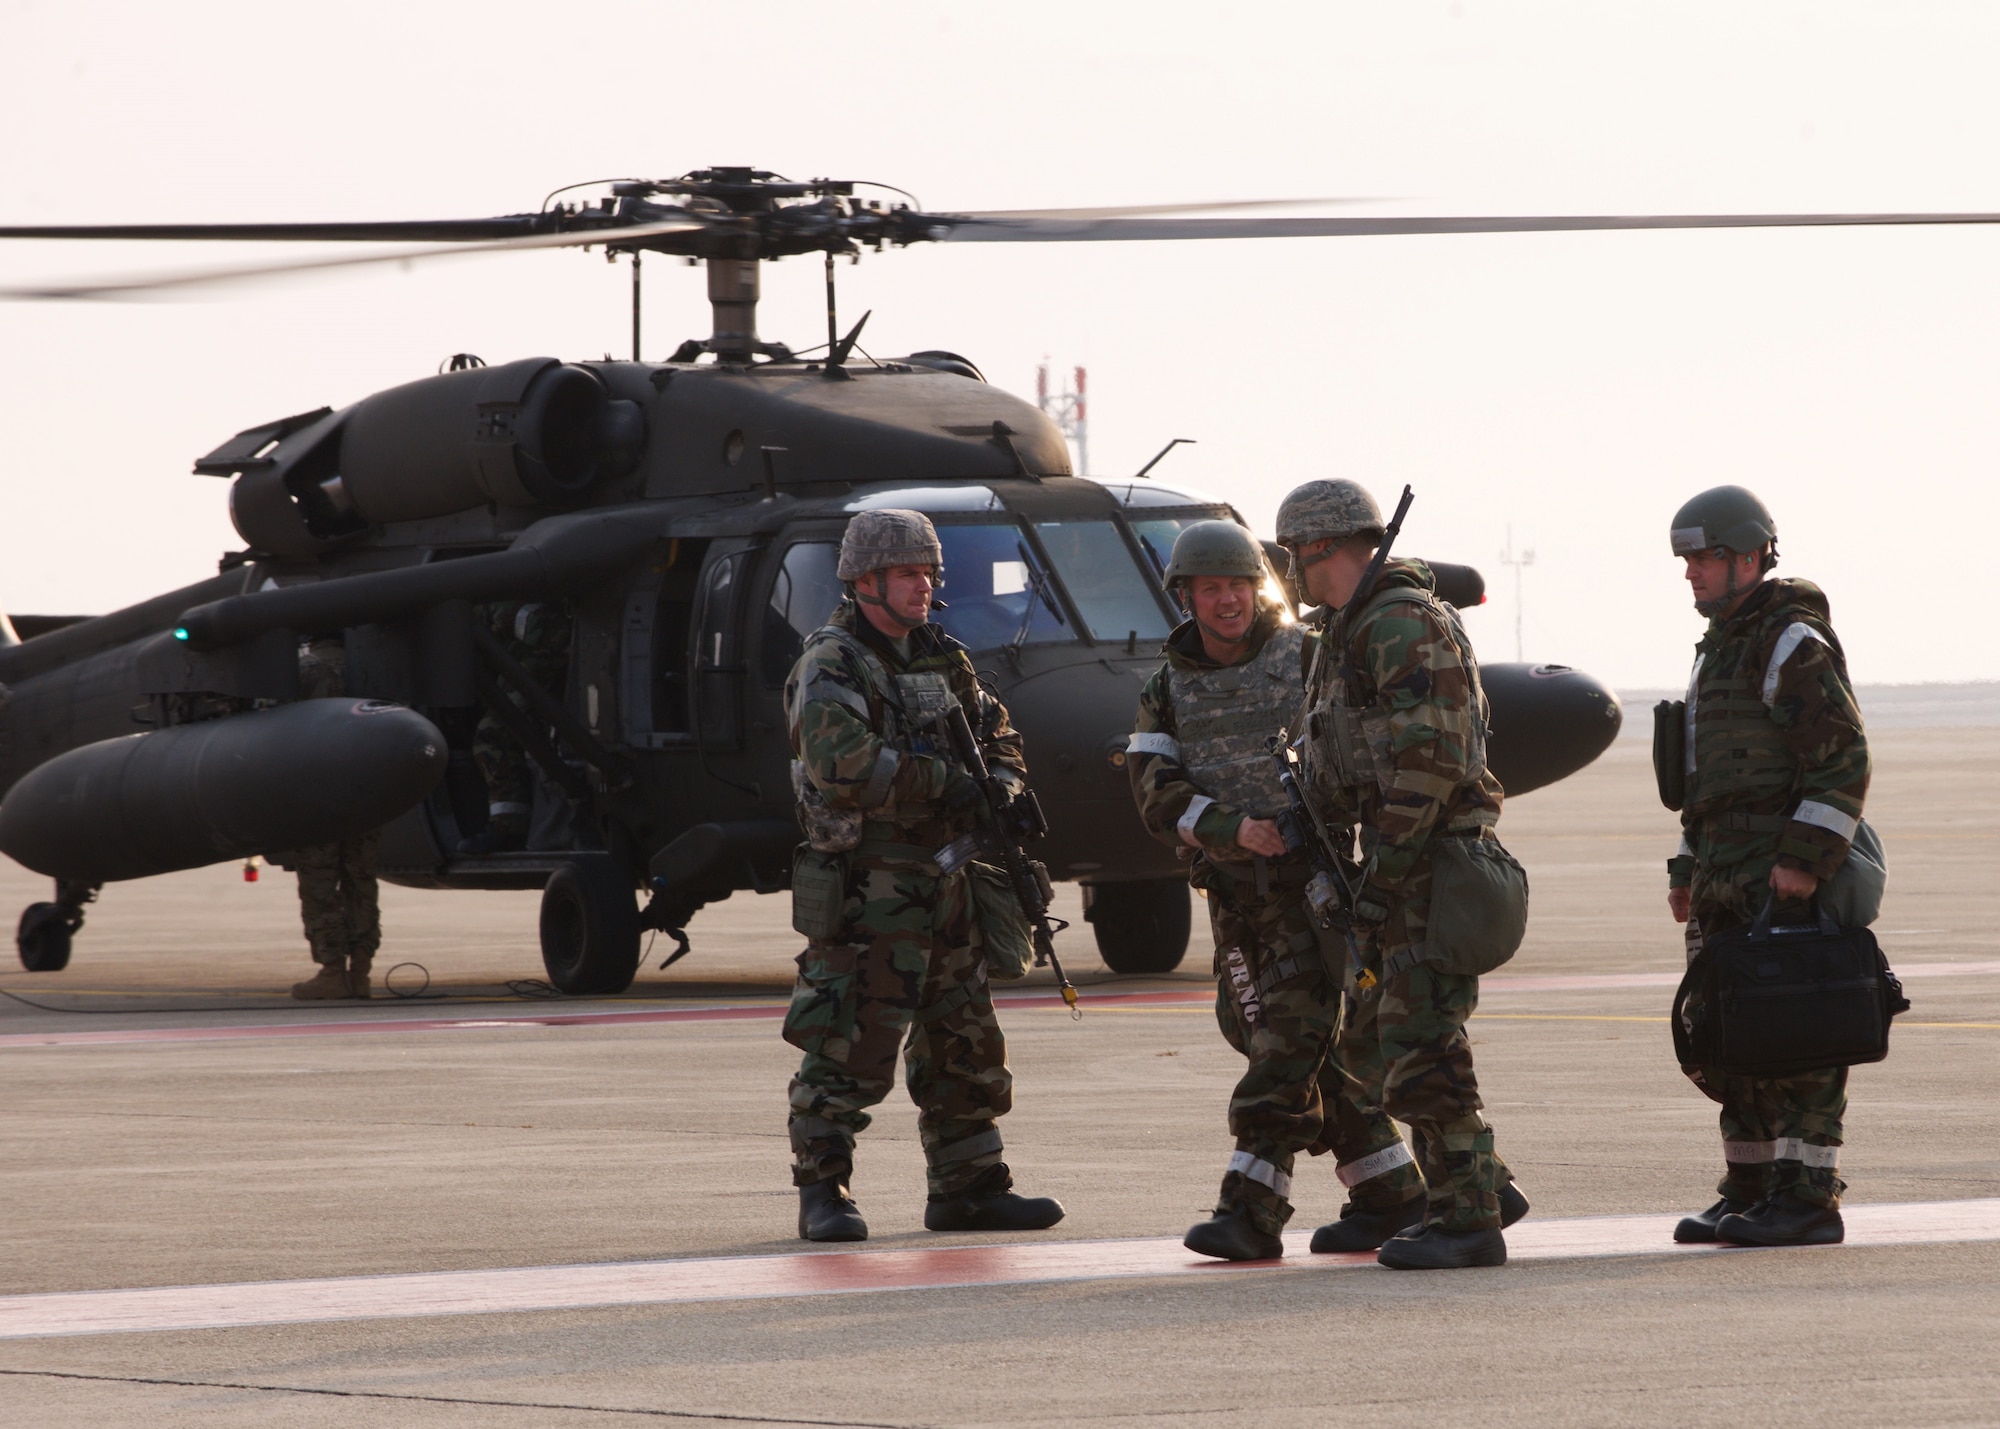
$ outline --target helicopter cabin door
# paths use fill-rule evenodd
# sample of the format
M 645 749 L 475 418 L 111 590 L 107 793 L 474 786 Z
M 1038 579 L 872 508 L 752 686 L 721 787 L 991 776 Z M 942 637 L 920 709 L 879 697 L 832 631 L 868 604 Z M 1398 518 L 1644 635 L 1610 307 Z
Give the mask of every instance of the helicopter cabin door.
M 711 543 L 707 539 L 675 538 L 667 543 L 665 555 L 643 571 L 627 595 L 621 632 L 620 667 L 620 729 L 629 748 L 658 750 L 693 746 L 693 656 L 696 607 L 702 590 L 702 570 Z
M 696 745 L 704 753 L 737 751 L 742 745 L 744 661 L 742 633 L 744 599 L 759 548 L 739 540 L 715 541 L 701 575 L 694 610 L 694 636 L 689 721 Z

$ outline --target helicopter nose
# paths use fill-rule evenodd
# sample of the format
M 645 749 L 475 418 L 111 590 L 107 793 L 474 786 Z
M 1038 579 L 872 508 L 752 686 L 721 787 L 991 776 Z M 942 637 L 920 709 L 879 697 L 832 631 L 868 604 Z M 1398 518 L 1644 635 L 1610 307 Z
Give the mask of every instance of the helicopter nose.
M 1024 738 L 1030 779 L 1050 814 L 1051 832 L 1033 850 L 1056 878 L 1165 878 L 1182 871 L 1171 852 L 1148 837 L 1135 809 L 1124 757 L 1143 683 L 1157 665 L 1157 659 L 1094 659 L 1032 674 L 1003 689 L 1003 699 Z
M 1488 765 L 1510 798 L 1555 782 L 1589 765 L 1613 743 L 1622 725 L 1622 706 L 1616 694 L 1590 675 L 1564 664 L 1481 664 L 1481 678 L 1488 697 L 1492 725 L 1488 750 Z

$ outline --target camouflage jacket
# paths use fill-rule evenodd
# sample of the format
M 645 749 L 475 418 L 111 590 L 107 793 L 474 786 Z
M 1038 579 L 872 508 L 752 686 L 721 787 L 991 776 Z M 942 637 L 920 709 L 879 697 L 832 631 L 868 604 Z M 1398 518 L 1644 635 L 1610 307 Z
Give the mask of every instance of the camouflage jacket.
M 1687 699 L 1687 787 L 1682 809 L 1683 847 L 1669 864 L 1670 886 L 1687 886 L 1702 873 L 1729 883 L 1762 884 L 1773 861 L 1828 879 L 1844 860 L 1863 807 L 1872 769 L 1865 734 L 1823 592 L 1806 580 L 1767 580 L 1732 617 L 1712 621 L 1699 643 Z
M 1175 672 L 1198 675 L 1223 669 L 1205 653 L 1197 626 L 1191 619 L 1175 629 L 1162 649 L 1166 659 L 1143 688 L 1127 753 L 1127 770 L 1140 818 L 1152 836 L 1176 850 L 1193 847 L 1220 861 L 1247 862 L 1253 857 L 1235 841 L 1238 828 L 1245 816 L 1270 817 L 1277 807 L 1253 809 L 1224 789 L 1191 773 L 1187 764 L 1197 761 L 1182 746 L 1182 726 L 1174 701 Z M 1275 610 L 1266 609 L 1253 627 L 1246 652 L 1233 669 L 1256 662 L 1276 636 L 1299 653 L 1277 667 L 1288 678 L 1278 714 L 1265 734 L 1274 734 L 1295 716 L 1304 694 L 1304 664 L 1312 639 L 1296 626 L 1281 626 Z
M 948 735 L 910 706 L 897 677 L 940 675 L 961 704 L 993 772 L 1013 788 L 1026 780 L 1022 741 L 999 700 L 980 684 L 964 647 L 933 624 L 912 631 L 907 658 L 866 621 L 851 600 L 842 602 L 822 629 L 809 637 L 789 676 L 784 694 L 791 747 L 807 778 L 833 811 L 861 813 L 868 821 L 895 823 L 900 841 L 937 847 L 964 831 L 945 819 L 937 803 L 953 767 Z
M 1358 805 L 1367 878 L 1374 886 L 1391 893 L 1415 870 L 1433 833 L 1497 823 L 1504 791 L 1485 766 L 1487 708 L 1475 657 L 1453 610 L 1434 599 L 1434 575 L 1419 561 L 1390 559 L 1351 628 L 1345 612 L 1320 612 L 1323 634 L 1321 654 L 1309 675 L 1307 723 L 1311 797 L 1333 805 L 1345 795 Z
M 480 608 L 490 631 L 518 662 L 550 693 L 559 695 L 567 679 L 573 623 L 562 604 L 550 602 L 502 601 Z

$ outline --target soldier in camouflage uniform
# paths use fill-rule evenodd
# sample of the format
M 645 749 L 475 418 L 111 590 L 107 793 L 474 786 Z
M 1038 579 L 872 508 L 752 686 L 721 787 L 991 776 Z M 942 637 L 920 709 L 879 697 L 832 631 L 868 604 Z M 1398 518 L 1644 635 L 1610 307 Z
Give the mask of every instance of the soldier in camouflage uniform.
M 292 996 L 303 1001 L 371 997 L 371 964 L 380 942 L 378 885 L 375 873 L 380 842 L 379 829 L 333 843 L 301 849 L 287 855 L 296 875 L 304 929 L 318 971 L 313 978 L 293 985 Z M 300 658 L 301 695 L 305 698 L 338 698 L 345 694 L 344 646 L 337 638 L 312 641 Z
M 1698 645 L 1685 708 L 1686 736 L 1681 847 L 1668 864 L 1670 912 L 1685 925 L 1690 959 L 1706 937 L 1751 922 L 1768 900 L 1806 900 L 1822 893 L 1847 861 L 1871 775 L 1867 742 L 1825 596 L 1809 581 L 1765 578 L 1777 560 L 1775 522 L 1752 492 L 1722 486 L 1693 497 L 1674 518 L 1670 539 L 1709 627 Z M 1695 1084 L 1719 1104 L 1725 1167 L 1717 1203 L 1677 1225 L 1678 1241 L 1781 1245 L 1833 1243 L 1845 1235 L 1838 1203 L 1845 1184 L 1836 1173 L 1848 1074 L 1843 1066 L 1776 1079 L 1729 1076 L 1714 1069 L 1686 1068 Z
M 1337 1174 L 1351 1194 L 1341 1220 L 1316 1232 L 1314 1251 L 1372 1249 L 1422 1211 L 1424 1189 L 1409 1152 L 1381 1108 L 1361 1102 L 1358 1088 L 1329 1057 L 1342 998 L 1302 895 L 1311 870 L 1303 854 L 1287 852 L 1275 819 L 1286 803 L 1265 741 L 1296 716 L 1303 694 L 1307 635 L 1279 605 L 1258 601 L 1266 567 L 1255 537 L 1230 521 L 1192 524 L 1178 536 L 1164 577 L 1191 615 L 1168 639 L 1165 662 L 1142 690 L 1127 766 L 1142 821 L 1155 838 L 1194 858 L 1193 880 L 1207 896 L 1218 980 L 1217 1017 L 1224 1037 L 1249 1063 L 1230 1100 L 1228 1123 L 1236 1143 L 1213 1218 L 1190 1229 L 1185 1242 L 1191 1250 L 1236 1261 L 1282 1256 L 1280 1233 L 1293 1211 L 1289 1196 L 1296 1155 L 1335 1152 Z M 1334 969 L 1344 966 L 1344 951 L 1334 949 Z
M 529 755 L 516 737 L 490 711 L 482 715 L 473 737 L 473 755 L 488 790 L 488 821 L 480 832 L 461 841 L 458 853 L 479 854 L 519 849 L 526 843 L 533 807 L 535 772 Z M 560 701 L 568 675 L 572 621 L 560 603 L 507 601 L 481 607 L 478 613 L 498 640 L 548 694 Z M 530 717 L 539 720 L 516 690 L 509 689 L 504 696 Z
M 1374 986 L 1350 985 L 1337 1050 L 1343 1069 L 1392 1117 L 1410 1125 L 1429 1198 L 1424 1218 L 1383 1242 L 1377 1259 L 1394 1268 L 1451 1268 L 1505 1263 L 1503 1229 L 1529 1209 L 1494 1147 L 1494 1133 L 1483 1117 L 1465 1024 L 1477 1004 L 1478 978 L 1445 970 L 1427 939 L 1436 840 L 1492 838 L 1503 790 L 1484 765 L 1486 707 L 1475 658 L 1455 611 L 1434 598 L 1434 576 L 1420 561 L 1389 560 L 1359 609 L 1348 608 L 1386 527 L 1371 496 L 1354 482 L 1321 480 L 1296 488 L 1279 507 L 1277 540 L 1290 550 L 1301 591 L 1319 611 L 1321 643 L 1309 671 L 1305 722 L 1309 796 L 1327 817 L 1351 806 L 1358 815 L 1363 878 L 1355 902 L 1355 936 Z
M 937 718 L 955 703 L 964 708 L 993 772 L 1012 788 L 1025 779 L 1020 738 L 999 701 L 979 683 L 963 646 L 928 622 L 932 593 L 941 579 L 941 548 L 928 518 L 912 511 L 884 510 L 856 514 L 843 537 L 837 572 L 849 595 L 808 640 L 787 681 L 785 697 L 801 817 L 815 849 L 837 852 L 842 903 L 832 932 L 813 936 L 804 952 L 782 1035 L 805 1054 L 789 1092 L 794 1184 L 800 1189 L 799 1235 L 810 1240 L 865 1240 L 867 1228 L 848 1190 L 856 1138 L 893 1085 L 899 1048 L 928 1166 L 927 1229 L 941 1230 L 1042 1229 L 1062 1219 L 1056 1200 L 1015 1195 L 996 1122 L 1011 1107 L 1011 1074 L 991 998 L 967 867 L 940 870 L 938 853 L 975 828 L 986 807 L 981 787 L 950 757 L 948 739 Z

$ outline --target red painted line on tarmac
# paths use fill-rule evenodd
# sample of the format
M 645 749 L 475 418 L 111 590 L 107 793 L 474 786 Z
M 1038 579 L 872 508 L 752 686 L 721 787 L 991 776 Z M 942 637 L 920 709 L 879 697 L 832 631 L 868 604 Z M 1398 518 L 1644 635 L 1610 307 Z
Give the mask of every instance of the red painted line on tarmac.
M 511 1029 L 776 1019 L 784 1014 L 786 1002 L 776 998 L 768 1002 L 593 1012 L 500 1014 L 482 1008 L 460 1016 L 396 1019 L 350 1019 L 164 1028 L 64 1029 L 0 1035 L 0 1048 L 174 1042 L 198 1042 L 491 1029 Z M 1541 991 L 1598 990 L 1678 986 L 1680 973 L 1637 973 L 1511 977 L 1497 974 L 1480 980 L 1483 994 Z M 1215 995 L 1211 987 L 1197 987 L 1138 992 L 1085 992 L 1081 1001 L 1086 1013 L 1093 1008 L 1212 1005 Z M 2000 974 L 2000 962 L 1939 962 L 1899 965 L 1896 970 L 1901 978 Z M 999 994 L 995 1003 L 1007 1010 L 1063 1009 L 1064 1004 L 1055 993 Z
M 1310 1232 L 1288 1234 L 1285 1260 L 1230 1264 L 1194 1256 L 1173 1238 L 1084 1242 L 1028 1242 L 935 1249 L 807 1253 L 613 1264 L 557 1266 L 61 1293 L 0 1297 L 0 1339 L 209 1329 L 331 1321 L 575 1310 L 610 1307 L 1139 1278 L 1378 1271 L 1371 1253 L 1317 1256 L 1305 1252 Z M 1512 1261 L 1746 1253 L 1729 1247 L 1676 1245 L 1671 1238 L 1675 1215 L 1639 1215 L 1524 1222 L 1507 1233 Z M 1952 1202 L 1863 1205 L 1844 1209 L 1848 1239 L 1841 1249 L 2000 1241 L 2000 1198 Z

